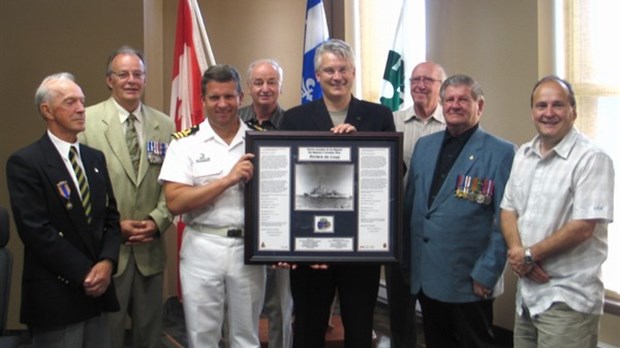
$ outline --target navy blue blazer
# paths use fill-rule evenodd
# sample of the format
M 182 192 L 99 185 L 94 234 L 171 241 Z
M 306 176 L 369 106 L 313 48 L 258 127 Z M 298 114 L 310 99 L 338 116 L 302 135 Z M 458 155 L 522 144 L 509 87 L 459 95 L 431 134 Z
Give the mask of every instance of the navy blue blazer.
M 357 131 L 384 131 L 391 132 L 395 131 L 395 127 L 392 113 L 390 109 L 382 105 L 361 100 L 352 97 L 345 120 L 344 122 L 352 125 L 356 127 Z M 324 102 L 322 98 L 315 101 L 297 106 L 286 111 L 281 122 L 279 129 L 282 130 L 307 131 L 328 131 L 334 126 Z
M 500 228 L 499 220 L 500 204 L 508 178 L 516 148 L 513 144 L 489 134 L 479 127 L 464 146 L 430 207 L 428 203 L 429 192 L 445 132 L 439 132 L 420 138 L 416 145 L 412 159 L 404 201 L 405 226 L 411 236 L 411 293 L 416 294 L 422 289 L 428 297 L 445 302 L 460 303 L 482 300 L 473 293 L 472 279 L 489 288 L 495 288 L 494 297 L 503 291 L 502 274 L 506 263 L 507 249 Z M 457 179 L 459 175 L 493 180 L 495 187 L 490 205 L 456 197 Z
M 119 216 L 103 153 L 84 145 L 80 145 L 80 152 L 91 192 L 92 222 L 88 224 L 78 191 L 61 157 L 47 134 L 38 141 L 14 153 L 7 162 L 7 178 L 13 215 L 19 235 L 24 245 L 24 265 L 22 283 L 21 321 L 31 326 L 65 325 L 86 320 L 106 311 L 115 311 L 119 309 L 113 284 L 97 299 L 86 295 L 83 286 L 84 279 L 95 263 L 106 258 L 117 264 L 121 239 Z M 69 187 L 71 193 L 63 194 L 62 187 Z

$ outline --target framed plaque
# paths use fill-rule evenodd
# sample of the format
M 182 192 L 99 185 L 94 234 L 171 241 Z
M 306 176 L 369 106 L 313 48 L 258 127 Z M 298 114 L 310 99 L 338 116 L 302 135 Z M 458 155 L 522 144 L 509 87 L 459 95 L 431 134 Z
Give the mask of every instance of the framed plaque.
M 360 132 L 349 134 L 336 134 L 329 132 L 249 131 L 246 136 L 246 152 L 254 154 L 254 177 L 245 185 L 245 262 L 251 264 L 282 262 L 297 263 L 374 262 L 384 263 L 401 261 L 402 220 L 401 212 L 403 164 L 402 157 L 402 133 L 392 132 Z

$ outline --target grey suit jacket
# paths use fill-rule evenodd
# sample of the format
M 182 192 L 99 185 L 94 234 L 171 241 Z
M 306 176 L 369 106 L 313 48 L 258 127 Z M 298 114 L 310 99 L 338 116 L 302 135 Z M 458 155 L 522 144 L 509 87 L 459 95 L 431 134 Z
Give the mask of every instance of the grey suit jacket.
M 118 111 L 112 98 L 86 109 L 86 130 L 78 135 L 81 142 L 100 150 L 105 154 L 112 183 L 121 216 L 121 221 L 127 219 L 145 219 L 149 218 L 155 221 L 161 234 L 165 232 L 171 223 L 172 217 L 166 207 L 162 187 L 157 181 L 162 163 L 152 163 L 147 157 L 146 144 L 141 144 L 142 149 L 138 176 L 134 174 L 122 126 L 119 120 Z M 129 255 L 133 253 L 139 271 L 146 276 L 164 272 L 166 257 L 164 240 L 161 236 L 154 241 L 143 245 L 130 246 L 123 244 L 121 247 L 117 275 L 121 274 L 125 271 Z M 168 116 L 146 105 L 142 105 L 143 119 L 143 141 L 155 141 L 168 144 L 175 126 Z

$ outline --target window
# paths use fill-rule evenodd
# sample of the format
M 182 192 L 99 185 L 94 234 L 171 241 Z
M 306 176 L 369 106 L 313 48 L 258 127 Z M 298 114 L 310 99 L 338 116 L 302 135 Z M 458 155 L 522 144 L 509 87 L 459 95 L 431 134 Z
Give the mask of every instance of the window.
M 620 129 L 620 63 L 620 42 L 618 38 L 620 31 L 620 22 L 617 17 L 620 12 L 620 2 L 616 0 L 567 0 L 558 2 L 556 15 L 564 20 L 557 21 L 562 24 L 558 31 L 563 34 L 564 40 L 557 40 L 556 56 L 558 69 L 558 75 L 566 77 L 573 85 L 577 99 L 577 114 L 576 127 L 591 138 L 611 156 L 614 162 L 616 188 L 620 182 L 620 137 L 618 133 Z M 607 260 L 603 267 L 603 280 L 609 296 L 620 299 L 620 272 L 612 266 L 620 266 L 620 225 L 617 221 L 619 217 L 620 202 L 617 188 L 614 200 L 614 215 L 616 222 L 609 225 L 608 232 L 609 251 Z

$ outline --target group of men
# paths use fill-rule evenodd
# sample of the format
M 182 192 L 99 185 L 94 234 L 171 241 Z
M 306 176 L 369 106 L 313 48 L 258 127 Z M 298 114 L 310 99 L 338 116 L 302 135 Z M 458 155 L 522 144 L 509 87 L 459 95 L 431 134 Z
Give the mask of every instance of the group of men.
M 35 103 L 48 128 L 41 140 L 11 155 L 6 167 L 14 219 L 25 247 L 21 320 L 31 329 L 34 347 L 122 347 L 127 315 L 131 318 L 133 347 L 153 347 L 161 344 L 162 283 L 165 255 L 162 236 L 175 215 L 181 215 L 186 226 L 180 252 L 180 275 L 188 340 L 191 347 L 217 347 L 224 333 L 229 347 L 259 347 L 258 324 L 262 309 L 270 318 L 270 347 L 323 347 L 334 296 L 338 296 L 347 347 L 370 348 L 381 267 L 378 263 L 282 265 L 278 268 L 244 264 L 244 186 L 254 176 L 254 155 L 244 151 L 247 130 L 330 131 L 340 135 L 359 131 L 404 133 L 404 262 L 385 266 L 393 347 L 416 347 L 416 301 L 420 303 L 426 347 L 494 347 L 493 301 L 503 290 L 502 277 L 506 263 L 519 278 L 514 331 L 515 347 L 595 347 L 603 296 L 600 268 L 606 257 L 607 224 L 613 220 L 613 165 L 609 157 L 575 129 L 576 99 L 570 83 L 551 75 L 536 83 L 531 94 L 531 118 L 539 134 L 520 148 L 485 131 L 479 124 L 486 103 L 480 84 L 466 74 L 449 76 L 437 63 L 425 62 L 414 67 L 409 81 L 413 107 L 393 114 L 384 106 L 355 98 L 352 93 L 356 71 L 353 51 L 345 41 L 333 39 L 322 44 L 315 53 L 315 73 L 324 97 L 284 111 L 277 102 L 282 90 L 283 69 L 273 59 L 252 62 L 246 76 L 252 103 L 241 109 L 243 94 L 240 75 L 232 65 L 214 65 L 203 73 L 201 88 L 205 120 L 187 131 L 174 133 L 171 119 L 140 102 L 146 83 L 146 65 L 141 53 L 126 46 L 113 53 L 108 60 L 106 82 L 112 96 L 106 101 L 85 109 L 83 93 L 69 73 L 47 76 L 36 92 Z
M 444 69 L 431 61 L 415 66 L 410 79 L 411 93 L 414 103 L 410 109 L 394 113 L 397 129 L 405 134 L 405 161 L 409 150 L 412 154 L 407 173 L 404 203 L 405 237 L 410 248 L 405 265 L 386 265 L 386 275 L 393 347 L 416 347 L 415 312 L 416 299 L 420 303 L 426 347 L 496 347 L 493 332 L 493 299 L 503 292 L 502 276 L 506 262 L 518 277 L 514 334 L 514 347 L 597 347 L 598 324 L 602 309 L 604 287 L 601 278 L 601 266 L 607 255 L 607 224 L 613 221 L 613 203 L 614 171 L 611 159 L 575 128 L 576 100 L 571 84 L 555 76 L 547 76 L 536 83 L 531 94 L 531 117 L 538 134 L 516 152 L 513 145 L 484 131 L 479 124 L 484 106 L 484 94 L 478 83 L 469 76 L 455 75 L 446 79 Z

